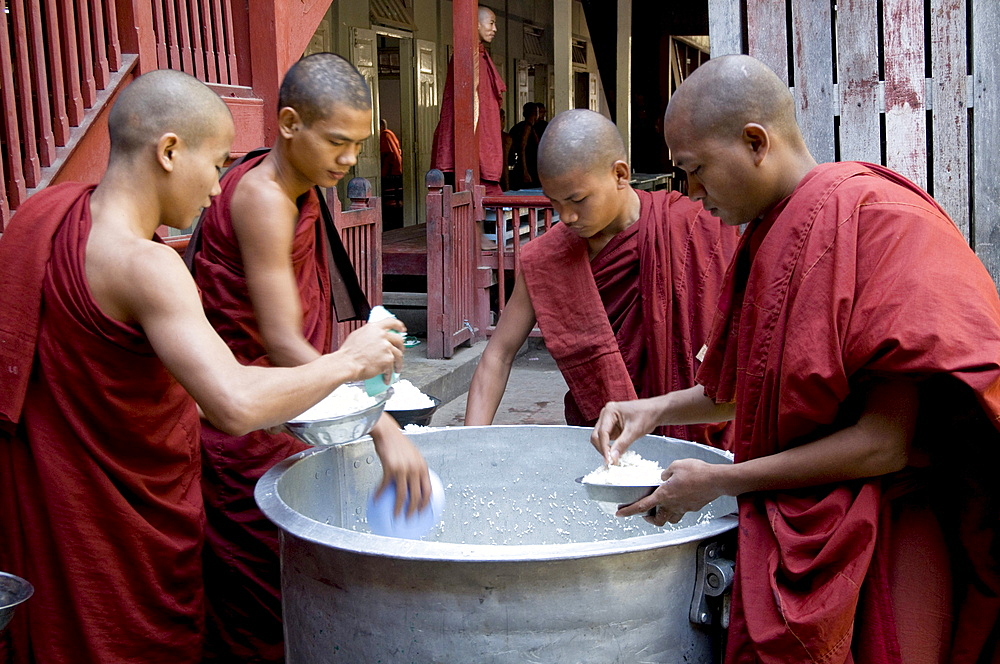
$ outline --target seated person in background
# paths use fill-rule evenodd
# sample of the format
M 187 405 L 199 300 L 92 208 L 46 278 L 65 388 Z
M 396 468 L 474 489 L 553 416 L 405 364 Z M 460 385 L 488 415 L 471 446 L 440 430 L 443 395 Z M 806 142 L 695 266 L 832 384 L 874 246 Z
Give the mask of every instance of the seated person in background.
M 193 270 L 209 320 L 242 364 L 292 367 L 308 363 L 330 351 L 337 321 L 367 317 L 368 305 L 334 225 L 323 222 L 327 211 L 317 187 L 334 187 L 356 162 L 362 144 L 370 135 L 372 108 L 370 90 L 362 75 L 346 59 L 328 52 L 303 57 L 286 74 L 279 91 L 278 138 L 271 151 L 232 167 L 222 179 L 219 200 L 203 216 L 198 229 L 199 240 L 188 246 Z M 208 518 L 205 555 L 209 654 L 225 661 L 283 662 L 278 530 L 261 512 L 252 498 L 257 481 L 272 465 L 308 447 L 288 434 L 257 431 L 235 437 L 207 422 L 202 425 L 203 485 Z M 383 414 L 371 434 L 384 471 L 383 483 L 396 482 L 398 507 L 411 492 L 411 512 L 428 494 L 430 488 L 426 462 L 388 414 Z
M 1000 455 L 1000 299 L 991 277 L 947 214 L 924 190 L 884 167 L 856 162 L 816 164 L 795 121 L 795 104 L 787 86 L 762 63 L 745 55 L 709 59 L 679 86 L 665 111 L 665 137 L 678 166 L 688 173 L 689 194 L 730 226 L 748 223 L 724 286 L 719 315 L 694 387 L 646 400 L 606 404 L 591 440 L 609 462 L 656 425 L 733 419 L 735 464 L 709 465 L 691 458 L 674 461 L 663 474 L 665 482 L 649 497 L 619 511 L 622 516 L 657 510 L 654 523 L 674 522 L 722 494 L 739 497 L 738 541 L 726 663 L 792 662 L 924 664 L 994 662 L 1000 599 L 997 468 Z
M 197 664 L 202 661 L 204 599 L 201 557 L 205 517 L 200 482 L 199 408 L 215 426 L 233 436 L 281 424 L 322 399 L 341 383 L 390 372 L 402 359 L 402 326 L 397 320 L 367 326 L 350 336 L 339 350 L 291 369 L 241 365 L 207 320 L 195 285 L 178 253 L 156 239 L 159 225 L 185 230 L 220 191 L 218 174 L 227 161 L 234 130 L 231 114 L 218 95 L 196 79 L 179 71 L 157 70 L 138 77 L 118 95 L 108 117 L 111 159 L 98 186 L 68 183 L 46 188 L 23 203 L 0 240 L 0 360 L 6 374 L 0 394 L 0 568 L 34 583 L 35 595 L 18 610 L 4 637 L 11 637 L 8 651 L 0 644 L 0 661 L 18 664 Z
M 504 392 L 514 357 L 537 321 L 548 348 L 571 389 L 564 400 L 568 425 L 592 426 L 606 401 L 656 395 L 694 385 L 698 349 L 707 341 L 724 274 L 738 240 L 738 233 L 707 213 L 702 206 L 673 191 L 638 192 L 629 185 L 630 171 L 617 127 L 598 113 L 580 108 L 558 114 L 549 125 L 539 151 L 539 172 L 544 193 L 550 199 L 562 222 L 522 248 L 520 275 L 474 375 L 468 396 L 465 425 L 491 424 Z M 669 426 L 662 432 L 682 439 L 721 443 L 719 427 Z

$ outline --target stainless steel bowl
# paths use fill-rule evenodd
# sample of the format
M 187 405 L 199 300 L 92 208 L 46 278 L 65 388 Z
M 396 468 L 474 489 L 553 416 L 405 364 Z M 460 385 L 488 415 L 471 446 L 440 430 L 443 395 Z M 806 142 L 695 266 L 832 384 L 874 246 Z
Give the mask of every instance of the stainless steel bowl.
M 575 480 L 586 488 L 587 497 L 591 500 L 619 505 L 629 505 L 651 494 L 660 485 L 628 485 L 593 483 L 585 482 L 582 476 Z
M 33 586 L 27 581 L 17 576 L 0 571 L 0 632 L 6 628 L 13 616 L 16 607 L 31 597 L 34 591 Z
M 374 397 L 377 403 L 363 410 L 329 419 L 317 420 L 293 420 L 286 422 L 285 427 L 291 434 L 304 443 L 314 446 L 325 446 L 336 445 L 359 439 L 369 433 L 383 412 L 387 401 L 392 396 L 393 390 L 391 387 L 384 392 Z

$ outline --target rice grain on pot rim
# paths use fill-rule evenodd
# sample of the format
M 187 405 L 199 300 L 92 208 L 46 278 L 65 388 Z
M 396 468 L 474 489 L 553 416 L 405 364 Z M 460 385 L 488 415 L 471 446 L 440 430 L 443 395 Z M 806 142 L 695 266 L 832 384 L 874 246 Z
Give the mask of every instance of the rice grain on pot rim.
M 633 486 L 649 486 L 662 484 L 661 475 L 663 470 L 657 461 L 644 459 L 636 452 L 629 450 L 620 456 L 618 465 L 602 465 L 582 478 L 582 483 Z

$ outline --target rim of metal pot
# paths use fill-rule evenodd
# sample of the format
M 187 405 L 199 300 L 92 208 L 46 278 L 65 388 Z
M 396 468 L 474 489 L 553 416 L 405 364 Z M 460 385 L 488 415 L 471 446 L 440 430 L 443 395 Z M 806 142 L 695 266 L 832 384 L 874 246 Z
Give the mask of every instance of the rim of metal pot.
M 631 553 L 700 541 L 727 532 L 737 526 L 736 514 L 721 515 L 707 521 L 681 529 L 623 539 L 602 541 L 527 545 L 471 544 L 403 539 L 381 536 L 323 523 L 310 518 L 291 508 L 278 495 L 277 484 L 284 472 L 299 462 L 314 454 L 321 453 L 328 448 L 313 448 L 299 453 L 275 465 L 262 476 L 255 488 L 255 499 L 262 512 L 282 530 L 300 539 L 330 547 L 368 555 L 410 560 L 465 562 L 471 563 L 563 560 Z M 439 430 L 464 427 L 440 427 Z

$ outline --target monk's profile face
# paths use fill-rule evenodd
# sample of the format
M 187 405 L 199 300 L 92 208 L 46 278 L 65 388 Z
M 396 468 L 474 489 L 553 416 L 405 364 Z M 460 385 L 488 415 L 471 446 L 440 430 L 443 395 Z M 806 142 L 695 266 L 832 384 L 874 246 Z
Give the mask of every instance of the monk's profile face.
M 497 32 L 496 23 L 496 16 L 492 11 L 486 10 L 480 10 L 478 17 L 478 23 L 477 28 L 480 41 L 487 44 L 492 42 Z
M 621 216 L 622 204 L 619 192 L 628 185 L 627 168 L 624 179 L 610 166 L 606 171 L 593 172 L 579 171 L 570 171 L 559 175 L 540 176 L 543 192 L 551 201 L 562 222 L 581 238 L 590 238 L 607 230 Z
M 288 154 L 293 165 L 307 181 L 322 187 L 334 187 L 356 163 L 363 143 L 372 133 L 372 110 L 352 108 L 345 105 L 336 105 L 326 117 L 314 121 L 308 126 L 299 119 L 281 128 L 283 137 L 288 139 Z
M 228 159 L 234 133 L 231 119 L 225 127 L 221 125 L 218 133 L 205 138 L 195 147 L 180 142 L 173 155 L 174 165 L 169 177 L 166 198 L 163 203 L 162 224 L 181 230 L 189 228 L 205 208 L 209 207 L 213 198 L 221 192 L 219 181 L 221 171 Z
M 722 137 L 701 135 L 685 120 L 671 119 L 664 127 L 665 138 L 675 164 L 687 174 L 688 196 L 704 205 L 705 209 L 728 225 L 736 226 L 752 221 L 765 211 L 766 205 L 761 202 L 761 190 L 757 183 L 758 171 L 753 159 L 753 151 L 741 137 Z

